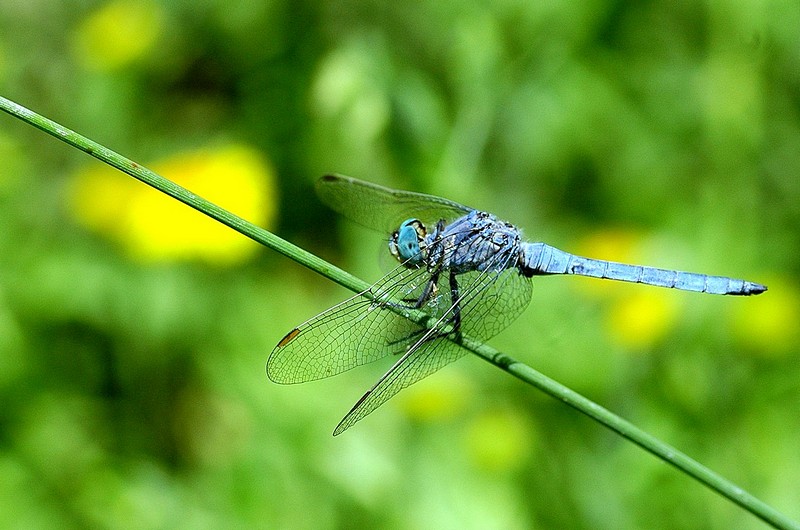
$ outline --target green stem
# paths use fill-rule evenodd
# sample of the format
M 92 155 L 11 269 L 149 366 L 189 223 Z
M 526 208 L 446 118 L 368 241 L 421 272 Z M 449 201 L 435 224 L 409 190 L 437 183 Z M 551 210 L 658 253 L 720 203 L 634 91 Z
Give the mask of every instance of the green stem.
M 588 399 L 520 362 L 483 343 L 464 337 L 462 345 L 480 357 L 597 421 L 740 506 L 747 511 L 776 528 L 800 530 L 800 525 L 732 483 L 679 451 Z M 140 165 L 78 134 L 7 99 L 0 97 L 0 109 L 79 149 L 228 226 L 240 233 L 276 251 L 355 292 L 361 292 L 369 287 L 367 283 L 265 230 L 215 205 Z

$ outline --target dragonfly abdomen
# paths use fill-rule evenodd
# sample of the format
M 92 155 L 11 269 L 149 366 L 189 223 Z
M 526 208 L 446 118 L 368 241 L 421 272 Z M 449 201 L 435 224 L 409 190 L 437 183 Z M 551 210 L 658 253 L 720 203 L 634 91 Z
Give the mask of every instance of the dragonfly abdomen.
M 569 274 L 616 280 L 711 294 L 747 295 L 758 294 L 765 291 L 766 287 L 760 284 L 738 279 L 636 265 L 632 265 L 577 256 L 543 243 L 523 243 L 519 266 L 525 275 Z

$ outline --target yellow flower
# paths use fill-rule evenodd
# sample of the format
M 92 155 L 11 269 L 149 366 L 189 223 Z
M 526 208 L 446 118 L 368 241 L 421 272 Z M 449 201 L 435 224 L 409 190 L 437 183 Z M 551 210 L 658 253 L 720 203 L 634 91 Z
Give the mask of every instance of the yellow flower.
M 151 50 L 161 32 L 163 15 L 159 7 L 151 2 L 137 2 L 129 0 L 117 0 L 106 4 L 95 11 L 80 23 L 73 37 L 74 50 L 79 59 L 89 68 L 105 71 L 121 68 L 141 57 Z
M 648 286 L 627 284 L 622 282 L 585 278 L 577 283 L 579 289 L 591 296 L 607 300 L 611 304 L 605 316 L 605 327 L 610 337 L 623 346 L 634 349 L 648 349 L 662 339 L 676 323 L 679 313 L 679 297 L 667 290 Z M 646 253 L 642 250 L 646 242 L 642 236 L 633 231 L 622 229 L 601 229 L 589 235 L 578 243 L 576 253 L 588 257 L 626 263 L 641 263 Z
M 775 356 L 800 352 L 800 288 L 785 277 L 766 278 L 769 291 L 756 297 L 749 297 L 738 302 L 730 314 L 729 323 L 732 335 L 748 347 L 761 354 Z
M 181 203 L 107 166 L 94 165 L 76 175 L 71 191 L 71 205 L 77 219 L 87 227 L 116 239 L 135 257 L 147 261 L 199 259 L 218 264 L 229 264 L 242 261 L 254 253 L 258 245 L 240 234 Z M 175 155 L 152 166 L 153 170 L 202 197 L 256 224 L 269 228 L 276 216 L 276 194 L 273 171 L 256 150 L 242 145 L 228 145 L 215 148 Z
M 648 286 L 636 286 L 637 290 L 624 289 L 628 292 L 614 301 L 605 319 L 606 328 L 610 336 L 620 344 L 629 348 L 642 349 L 649 349 L 665 336 L 675 324 L 678 317 L 679 305 L 675 293 Z

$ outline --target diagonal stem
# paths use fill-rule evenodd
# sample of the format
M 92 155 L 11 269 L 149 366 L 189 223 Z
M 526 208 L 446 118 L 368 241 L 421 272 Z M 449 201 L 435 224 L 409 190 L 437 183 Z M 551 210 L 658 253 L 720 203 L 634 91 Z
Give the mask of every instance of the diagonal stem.
M 723 477 L 681 452 L 597 404 L 526 365 L 485 344 L 465 336 L 460 344 L 487 361 L 588 416 L 705 485 L 775 528 L 800 530 L 800 523 L 794 521 Z M 121 155 L 20 105 L 0 96 L 0 110 L 20 119 L 114 167 L 239 232 L 357 293 L 367 290 L 368 284 L 320 258 L 225 210 Z M 397 309 L 400 314 L 417 319 L 422 317 Z M 387 309 L 395 310 L 390 304 Z

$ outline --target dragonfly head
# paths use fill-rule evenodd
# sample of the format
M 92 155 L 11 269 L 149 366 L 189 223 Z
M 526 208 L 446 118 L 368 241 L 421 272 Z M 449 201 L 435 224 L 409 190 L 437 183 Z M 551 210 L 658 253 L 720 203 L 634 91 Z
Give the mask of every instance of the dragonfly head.
M 423 252 L 425 245 L 424 241 L 426 234 L 426 228 L 420 220 L 412 218 L 405 221 L 400 225 L 399 229 L 394 232 L 389 241 L 389 248 L 391 253 L 395 258 L 409 266 L 416 266 L 421 264 L 424 259 Z

